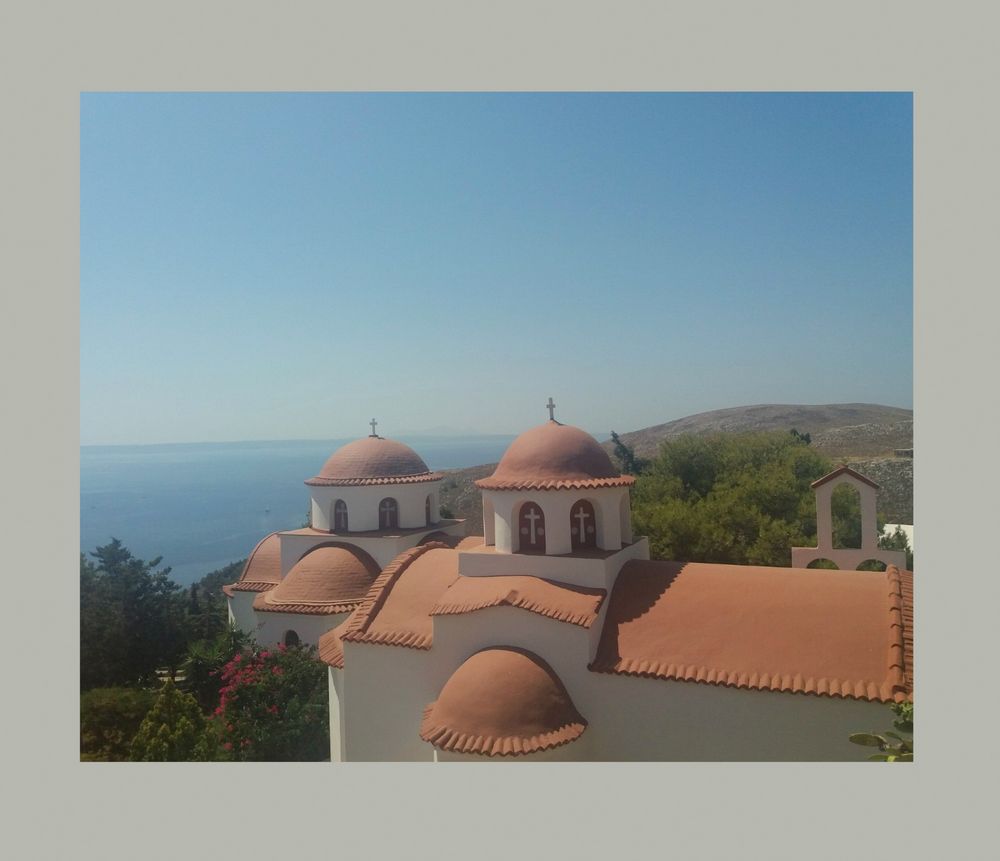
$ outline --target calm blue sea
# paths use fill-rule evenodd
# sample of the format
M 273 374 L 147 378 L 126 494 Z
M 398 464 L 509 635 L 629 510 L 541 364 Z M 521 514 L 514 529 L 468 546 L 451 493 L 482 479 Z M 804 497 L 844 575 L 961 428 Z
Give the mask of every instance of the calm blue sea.
M 309 493 L 302 481 L 316 474 L 330 454 L 349 439 L 324 441 L 289 441 L 131 446 L 81 446 L 81 549 L 86 553 L 115 537 L 121 539 L 133 554 L 146 560 L 161 556 L 177 583 L 188 585 L 215 569 L 247 556 L 257 541 L 271 531 L 301 527 L 308 517 Z M 498 461 L 513 436 L 477 436 L 473 437 L 421 437 L 399 438 L 417 451 L 432 470 L 460 468 Z

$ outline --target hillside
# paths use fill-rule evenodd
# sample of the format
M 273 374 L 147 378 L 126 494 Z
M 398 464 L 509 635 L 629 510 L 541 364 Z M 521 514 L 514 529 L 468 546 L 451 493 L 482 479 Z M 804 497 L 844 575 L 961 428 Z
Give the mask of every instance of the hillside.
M 815 446 L 830 457 L 854 456 L 859 457 L 891 456 L 895 449 L 912 447 L 912 410 L 868 404 L 792 405 L 765 404 L 730 408 L 701 413 L 639 430 L 618 434 L 641 457 L 654 457 L 662 441 L 685 433 L 744 432 L 797 429 L 801 433 L 809 433 Z M 613 447 L 609 441 L 605 445 L 610 453 Z
M 880 484 L 879 509 L 890 522 L 913 523 L 913 457 L 894 457 L 894 450 L 913 448 L 913 410 L 870 404 L 795 405 L 768 404 L 730 408 L 702 413 L 619 435 L 641 457 L 654 457 L 662 441 L 687 433 L 742 432 L 795 429 L 811 435 L 813 446 L 834 461 L 848 463 Z M 441 502 L 457 517 L 466 518 L 466 534 L 482 534 L 482 499 L 473 482 L 492 473 L 495 463 L 458 470 L 448 470 L 441 491 Z M 614 448 L 609 440 L 601 444 L 611 453 Z

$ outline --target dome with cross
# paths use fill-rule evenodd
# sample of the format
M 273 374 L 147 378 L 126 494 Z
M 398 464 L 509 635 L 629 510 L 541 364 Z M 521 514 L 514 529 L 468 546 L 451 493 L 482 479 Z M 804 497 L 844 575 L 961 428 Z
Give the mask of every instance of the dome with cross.
M 517 437 L 507 449 L 492 475 L 476 482 L 478 488 L 493 490 L 536 490 L 611 487 L 631 486 L 635 479 L 630 476 L 622 476 L 614 466 L 608 454 L 591 435 L 578 428 L 563 424 L 551 418 L 546 423 L 526 431 Z M 549 401 L 550 414 L 555 406 Z
M 318 474 L 305 482 L 309 485 L 338 485 L 342 486 L 384 484 L 393 484 L 434 481 L 443 477 L 440 473 L 431 472 L 421 457 L 411 448 L 403 443 L 373 434 L 342 446 L 328 459 Z

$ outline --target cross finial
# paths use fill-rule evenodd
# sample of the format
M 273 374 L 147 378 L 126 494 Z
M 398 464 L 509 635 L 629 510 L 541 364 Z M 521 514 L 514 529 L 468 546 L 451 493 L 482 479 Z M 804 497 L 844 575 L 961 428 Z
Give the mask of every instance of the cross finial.
M 372 428 L 372 432 L 369 436 L 377 437 L 377 432 L 376 434 L 375 428 L 377 424 L 376 420 L 373 418 L 369 423 Z
M 551 421 L 554 421 L 554 413 L 555 405 L 551 396 L 548 399 L 546 406 L 549 411 Z

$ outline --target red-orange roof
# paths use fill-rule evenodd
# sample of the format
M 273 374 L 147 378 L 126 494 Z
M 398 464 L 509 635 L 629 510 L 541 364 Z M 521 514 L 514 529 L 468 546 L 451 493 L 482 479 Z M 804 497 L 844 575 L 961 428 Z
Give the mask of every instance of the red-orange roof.
M 576 586 L 524 575 L 500 575 L 496 576 L 459 576 L 446 590 L 431 611 L 431 615 L 447 615 L 467 613 L 486 608 L 505 605 L 519 608 L 557 620 L 589 628 L 597 618 L 599 609 L 606 595 L 606 590 Z
M 330 666 L 343 669 L 344 665 L 344 655 L 341 637 L 350 623 L 350 617 L 319 637 L 318 644 L 318 657 Z
M 613 465 L 608 455 L 594 438 L 581 429 L 550 420 L 544 424 L 524 432 L 511 443 L 491 476 L 475 481 L 477 488 L 494 490 L 529 490 L 574 489 L 632 485 L 634 477 L 620 475 Z
M 351 616 L 342 640 L 348 642 L 361 642 L 429 649 L 433 640 L 433 625 L 430 612 L 440 596 L 458 575 L 458 552 L 441 543 L 435 542 L 417 546 L 401 553 L 379 575 L 360 606 Z
M 899 701 L 912 697 L 912 649 L 906 648 L 906 603 L 902 583 L 913 576 L 892 566 L 887 572 L 839 571 L 631 560 L 624 566 L 613 589 L 597 654 L 591 670 L 749 688 L 808 693 L 885 702 Z
M 378 575 L 378 564 L 364 551 L 351 545 L 338 543 L 327 543 L 313 548 L 300 559 L 277 586 L 256 598 L 253 605 L 255 610 L 307 614 L 329 614 L 347 612 L 357 607 Z
M 426 708 L 420 730 L 420 737 L 442 750 L 489 756 L 518 756 L 549 749 L 573 741 L 585 731 L 587 723 L 574 706 L 562 682 L 549 665 L 535 654 L 522 649 L 502 646 L 483 650 L 471 656 L 455 671 L 443 687 L 437 700 Z
M 237 591 L 261 592 L 271 589 L 281 581 L 280 544 L 279 533 L 275 532 L 265 537 L 254 547 L 249 556 L 238 581 L 223 587 L 224 593 L 230 597 Z
M 431 473 L 426 464 L 412 448 L 400 442 L 376 436 L 370 436 L 344 445 L 328 459 L 318 474 L 306 481 L 306 485 L 342 485 L 347 486 L 409 483 L 438 480 L 443 477 L 441 473 Z

